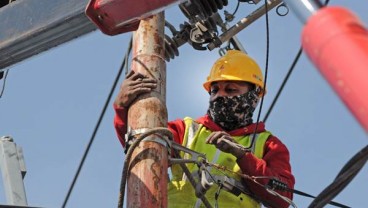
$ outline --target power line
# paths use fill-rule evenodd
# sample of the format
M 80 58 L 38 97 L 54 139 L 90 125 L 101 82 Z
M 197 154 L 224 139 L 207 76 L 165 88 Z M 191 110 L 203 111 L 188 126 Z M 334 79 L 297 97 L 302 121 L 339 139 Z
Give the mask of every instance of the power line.
M 130 42 L 128 48 L 119 70 L 109 94 L 105 102 L 105 104 L 101 113 L 100 114 L 99 118 L 88 144 L 85 150 L 82 158 L 75 175 L 63 203 L 62 208 L 65 208 L 72 191 L 80 173 L 88 154 L 96 135 L 104 116 L 107 108 L 108 108 L 110 100 L 111 100 L 112 96 L 120 78 L 123 70 L 126 63 L 126 58 L 129 54 L 131 50 L 132 44 L 132 39 L 131 37 Z
M 276 95 L 271 104 L 271 105 L 268 110 L 263 120 L 263 122 L 266 122 L 276 103 L 288 80 L 296 65 L 299 60 L 300 57 L 302 52 L 302 48 L 301 46 L 297 54 L 294 59 L 292 64 L 289 69 L 288 72 L 285 77 Z M 324 6 L 327 6 L 329 4 L 329 0 L 326 0 L 324 4 Z
M 297 54 L 294 59 L 292 64 L 288 71 L 288 72 L 283 81 L 276 95 L 271 104 L 271 105 L 268 110 L 263 120 L 265 122 L 266 122 L 276 103 L 284 88 L 286 84 L 289 79 L 289 78 L 295 67 L 302 53 L 302 49 L 301 46 Z
M 252 142 L 254 142 L 255 135 L 257 131 L 259 122 L 260 120 L 260 115 L 261 115 L 264 98 L 265 93 L 268 74 L 269 50 L 269 33 L 270 35 L 269 28 L 269 23 L 268 8 L 268 2 L 269 1 L 265 0 L 265 5 L 266 29 L 266 55 L 265 72 L 265 76 L 264 81 L 263 92 L 260 105 L 259 111 L 257 117 L 256 126 L 254 131 L 253 136 Z
M 327 204 L 338 194 L 348 185 L 359 172 L 366 163 L 368 159 L 368 145 L 361 150 L 352 157 L 345 165 L 339 173 L 333 182 L 320 193 L 309 206 L 309 208 L 321 208 L 325 206 Z

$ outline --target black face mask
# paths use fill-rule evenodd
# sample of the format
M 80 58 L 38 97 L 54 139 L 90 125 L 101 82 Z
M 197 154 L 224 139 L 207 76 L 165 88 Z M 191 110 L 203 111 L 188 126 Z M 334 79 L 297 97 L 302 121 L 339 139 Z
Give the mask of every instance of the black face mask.
M 252 119 L 253 113 L 257 105 L 259 99 L 258 94 L 254 89 L 244 94 L 236 96 L 222 97 L 217 97 L 215 100 L 211 101 L 207 113 L 211 118 L 214 122 L 224 129 L 228 131 L 240 128 L 248 125 L 253 122 Z

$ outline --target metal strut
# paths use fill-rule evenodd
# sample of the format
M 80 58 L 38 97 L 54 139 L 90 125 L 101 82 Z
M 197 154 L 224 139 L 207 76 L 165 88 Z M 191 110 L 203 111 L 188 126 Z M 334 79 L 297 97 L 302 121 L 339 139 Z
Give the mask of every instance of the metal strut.
M 245 17 L 239 21 L 233 26 L 231 27 L 225 32 L 218 37 L 217 41 L 214 41 L 208 44 L 207 47 L 209 50 L 213 50 L 214 48 L 218 47 L 223 43 L 230 40 L 231 36 L 232 37 L 248 26 L 267 12 L 275 7 L 283 2 L 280 0 L 268 0 L 267 3 L 267 11 L 266 10 L 266 6 L 264 5 L 260 7 L 256 10 L 246 17 Z
M 175 158 L 169 158 L 169 162 L 172 164 L 179 164 L 194 189 L 196 189 L 197 184 L 194 178 L 189 170 L 185 164 L 186 163 L 191 163 L 200 164 L 200 159 L 204 160 L 205 159 L 205 155 L 189 149 L 174 142 L 172 142 L 171 145 L 173 153 Z M 198 195 L 197 197 L 201 199 L 206 208 L 212 208 L 211 204 L 210 204 L 207 199 L 204 195 Z M 177 150 L 180 150 L 191 155 L 193 159 L 181 159 L 180 155 Z

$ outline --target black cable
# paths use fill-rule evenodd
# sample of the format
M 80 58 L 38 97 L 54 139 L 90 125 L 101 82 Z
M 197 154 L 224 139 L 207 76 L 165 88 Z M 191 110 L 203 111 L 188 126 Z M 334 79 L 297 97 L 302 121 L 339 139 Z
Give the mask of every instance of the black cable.
M 240 1 L 238 1 L 235 9 L 231 15 L 228 11 L 225 10 L 224 12 L 225 18 L 226 23 L 228 23 L 232 21 L 233 21 L 234 18 L 236 13 L 237 13 L 238 10 L 240 5 Z
M 120 186 L 120 189 L 118 203 L 118 208 L 123 208 L 124 204 L 125 193 L 125 189 L 128 175 L 128 173 L 130 166 L 131 158 L 136 147 L 138 147 L 139 143 L 148 136 L 149 136 L 153 134 L 161 134 L 167 136 L 169 140 L 172 140 L 173 136 L 171 132 L 171 131 L 166 128 L 161 127 L 157 127 L 151 129 L 146 132 L 141 134 L 137 137 L 129 148 L 125 157 Z
M 7 76 L 9 72 L 9 69 L 5 71 L 6 72 L 2 71 L 0 72 L 1 74 L 0 80 L 3 78 L 4 79 L 2 89 L 0 93 L 0 98 L 1 98 L 4 92 L 6 83 Z
M 223 183 L 219 184 L 218 190 L 216 191 L 215 196 L 215 208 L 216 208 L 220 207 L 218 205 L 218 200 L 222 187 L 223 189 L 223 184 L 221 184 Z
M 238 0 L 237 5 L 233 13 L 232 14 L 233 18 L 234 17 L 238 10 L 240 5 L 240 0 L 239 2 Z
M 120 79 L 123 70 L 126 63 L 126 58 L 124 57 L 123 61 L 117 74 L 109 94 L 105 102 L 105 104 L 101 113 L 98 120 L 88 144 L 86 148 L 76 173 L 71 184 L 63 203 L 62 208 L 65 208 L 72 191 L 77 180 L 81 170 L 83 166 L 88 154 L 96 135 L 103 118 L 108 107 L 113 94 L 116 87 Z M 130 41 L 129 48 L 131 48 L 132 38 Z M 127 54 L 124 55 L 127 56 Z
M 269 27 L 268 8 L 268 2 L 269 1 L 265 0 L 265 5 L 266 29 L 266 55 L 265 72 L 264 85 L 263 90 L 263 94 L 262 94 L 260 106 L 257 118 L 256 125 L 253 135 L 252 143 L 251 146 L 253 146 L 253 144 L 256 133 L 257 132 L 261 114 L 263 105 L 264 97 L 266 90 L 266 86 L 268 74 L 268 70 L 269 54 Z
M 272 102 L 272 103 L 267 112 L 263 120 L 263 122 L 266 122 L 276 103 L 288 80 L 296 65 L 302 53 L 302 48 L 300 48 L 297 54 L 294 59 L 292 64 L 289 69 L 287 74 L 284 79 L 275 97 Z
M 285 190 L 288 191 L 305 197 L 313 198 L 315 199 L 316 197 L 307 193 L 294 189 L 289 189 Z M 337 202 L 331 201 L 327 204 L 333 205 L 337 207 L 344 208 L 350 208 L 350 207 Z
M 288 80 L 296 65 L 299 60 L 300 56 L 302 52 L 302 48 L 301 46 L 296 56 L 295 57 L 291 66 L 279 89 L 274 99 L 263 120 L 263 122 L 266 122 L 269 116 L 273 109 L 273 108 L 276 103 Z M 329 0 L 326 0 L 324 4 L 324 6 L 327 6 L 329 4 Z
M 319 208 L 323 207 L 346 187 L 359 172 L 366 163 L 368 159 L 368 145 L 352 157 L 339 173 L 338 175 L 332 183 L 321 192 L 309 206 L 309 208 Z

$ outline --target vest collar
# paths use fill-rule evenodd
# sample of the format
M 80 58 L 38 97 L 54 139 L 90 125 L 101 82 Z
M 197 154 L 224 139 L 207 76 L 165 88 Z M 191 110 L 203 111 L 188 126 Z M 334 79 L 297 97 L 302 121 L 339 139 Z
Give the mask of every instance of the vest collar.
M 239 136 L 253 134 L 257 126 L 257 130 L 256 133 L 259 133 L 265 131 L 265 125 L 263 122 L 259 122 L 258 126 L 255 124 L 257 123 L 253 123 L 245 127 L 240 127 L 242 128 L 237 129 L 227 132 L 228 133 L 232 136 Z M 207 114 L 195 120 L 197 121 L 197 122 L 202 124 L 210 130 L 213 131 L 227 131 L 223 130 L 220 126 L 218 126 Z

